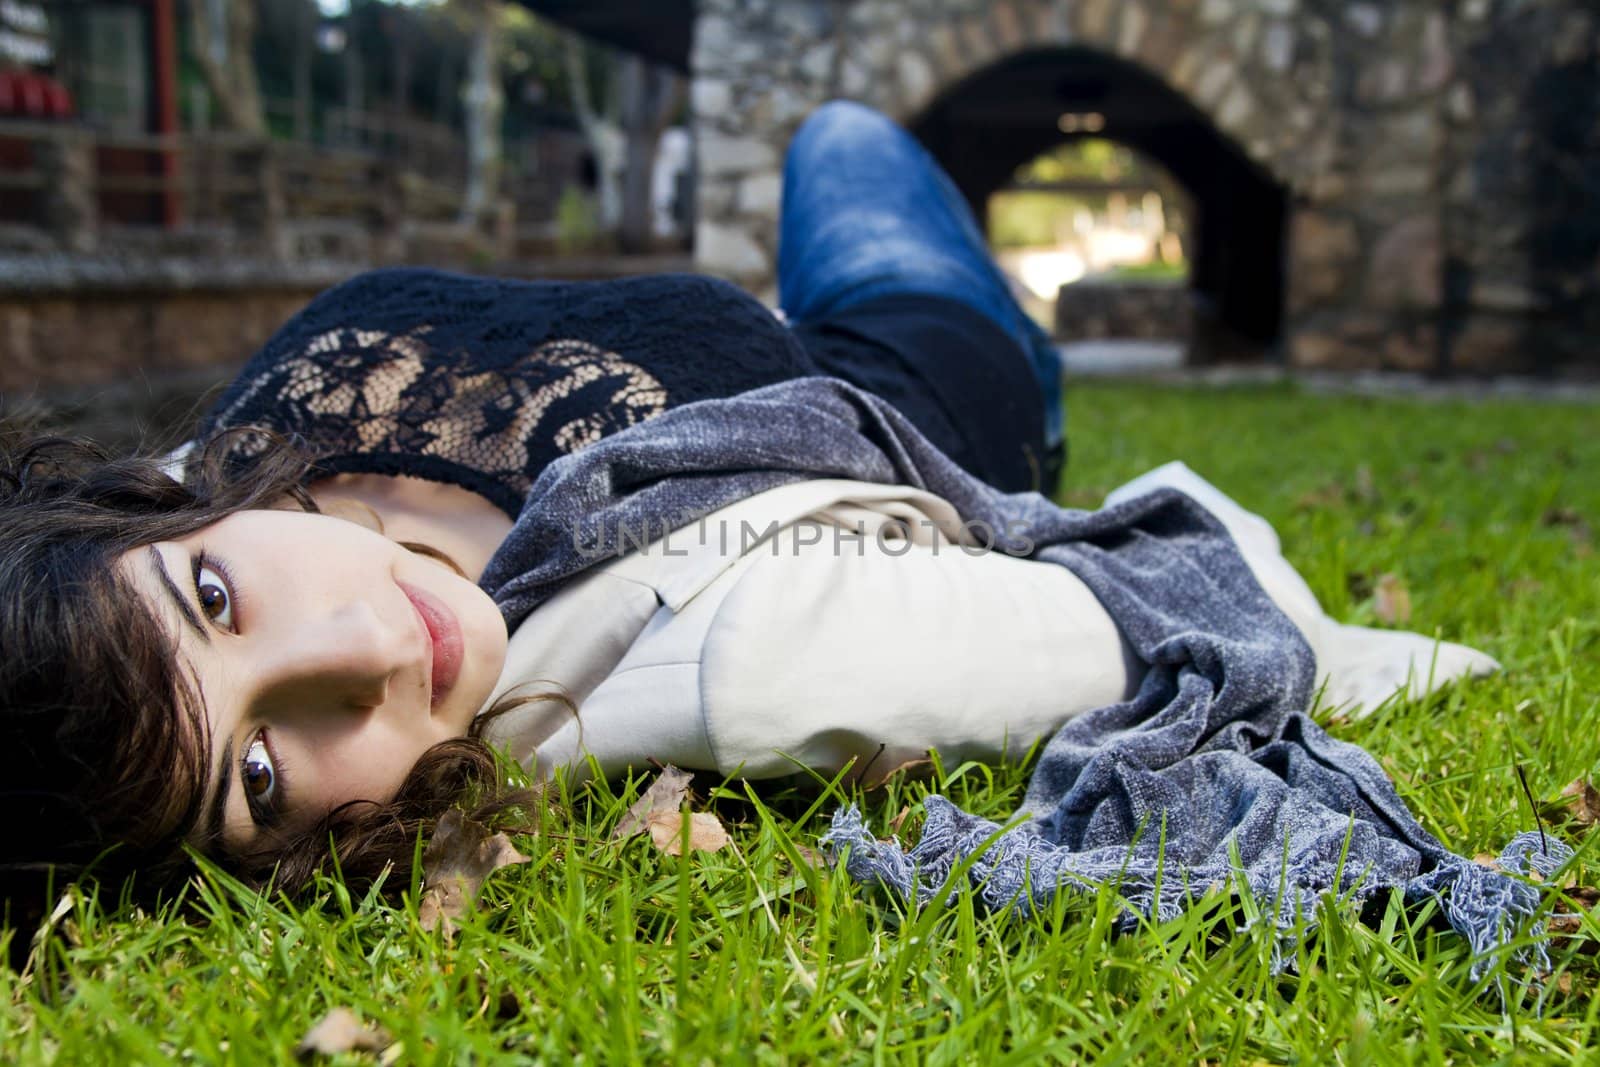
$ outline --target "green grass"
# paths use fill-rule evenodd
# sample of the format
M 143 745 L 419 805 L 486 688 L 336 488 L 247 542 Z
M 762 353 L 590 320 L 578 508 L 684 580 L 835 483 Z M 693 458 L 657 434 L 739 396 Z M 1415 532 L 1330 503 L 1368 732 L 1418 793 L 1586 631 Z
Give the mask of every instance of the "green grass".
M 1183 919 L 1114 937 L 1111 894 L 1065 895 L 1042 922 L 975 913 L 968 898 L 917 914 L 801 859 L 844 792 L 809 786 L 754 791 L 734 780 L 715 789 L 711 803 L 733 831 L 734 849 L 682 860 L 605 838 L 636 788 L 597 786 L 557 803 L 541 834 L 518 841 L 533 862 L 498 874 L 453 945 L 418 929 L 414 909 L 350 898 L 332 881 L 315 907 L 259 899 L 211 876 L 190 891 L 205 920 L 119 913 L 111 899 L 77 899 L 63 936 L 24 978 L 5 973 L 0 1059 L 7 1062 L 292 1062 L 295 1043 L 327 1008 L 347 1005 L 403 1042 L 399 1062 L 460 1063 L 475 1059 L 720 1062 L 1153 1062 L 1450 1063 L 1584 1058 L 1599 1036 L 1593 916 L 1582 938 L 1560 944 L 1542 1018 L 1526 996 L 1503 1012 L 1493 991 L 1469 981 L 1467 950 L 1430 915 L 1388 907 L 1377 928 L 1360 925 L 1339 905 L 1305 946 L 1299 974 L 1273 976 L 1267 936 L 1235 933 L 1249 907 L 1220 898 Z M 1379 755 L 1426 827 L 1466 854 L 1492 850 L 1532 822 L 1513 770 L 1520 763 L 1542 802 L 1600 759 L 1600 577 L 1590 525 L 1600 524 L 1600 420 L 1594 407 L 1392 401 L 1307 396 L 1287 387 L 1195 391 L 1097 383 L 1074 388 L 1069 401 L 1074 452 L 1061 499 L 1080 505 L 1154 464 L 1180 457 L 1268 519 L 1333 615 L 1370 622 L 1372 584 L 1381 573 L 1400 575 L 1412 594 L 1413 628 L 1475 643 L 1501 659 L 1506 672 L 1336 729 Z M 918 800 L 933 787 L 990 816 L 1005 816 L 1019 799 L 1026 768 L 945 767 L 931 784 L 897 782 L 862 799 L 879 827 Z M 1580 846 L 1579 880 L 1592 885 L 1597 848 L 1569 827 L 1554 830 Z

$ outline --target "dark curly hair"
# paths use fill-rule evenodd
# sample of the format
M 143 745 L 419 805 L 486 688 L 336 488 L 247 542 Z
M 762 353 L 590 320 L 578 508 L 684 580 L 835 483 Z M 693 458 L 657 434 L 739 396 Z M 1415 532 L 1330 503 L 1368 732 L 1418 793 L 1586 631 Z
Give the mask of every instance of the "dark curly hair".
M 238 854 L 197 836 L 209 739 L 201 700 L 177 665 L 174 643 L 118 568 L 122 554 L 141 545 L 184 537 L 240 510 L 292 506 L 317 510 L 303 486 L 312 468 L 307 458 L 263 430 L 229 430 L 197 448 L 180 480 L 153 456 L 115 457 L 82 441 L 46 437 L 18 447 L 0 442 L 0 818 L 0 893 L 15 962 L 27 954 L 28 935 L 65 885 L 84 876 L 128 885 L 133 900 L 151 901 L 193 873 L 186 843 L 251 884 L 298 892 L 333 858 L 347 884 L 367 887 L 392 865 L 408 871 L 417 840 L 446 809 L 470 796 L 481 819 L 530 800 L 528 793 L 501 794 L 494 754 L 476 735 L 439 743 L 422 755 L 392 799 L 349 802 L 305 832 L 266 851 Z M 253 456 L 246 469 L 238 465 L 241 452 Z M 388 882 L 399 891 L 409 882 L 403 878 Z

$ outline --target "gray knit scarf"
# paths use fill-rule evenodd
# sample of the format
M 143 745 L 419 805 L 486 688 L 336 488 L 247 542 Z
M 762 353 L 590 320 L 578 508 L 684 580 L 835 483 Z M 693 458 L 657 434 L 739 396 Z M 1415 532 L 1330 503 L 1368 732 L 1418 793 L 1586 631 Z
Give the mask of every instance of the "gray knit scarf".
M 622 531 L 662 533 L 764 490 L 802 479 L 843 478 L 923 488 L 951 502 L 965 520 L 1032 546 L 1033 557 L 1068 567 L 1099 598 L 1148 669 L 1134 698 L 1071 719 L 1044 747 L 1021 810 L 1008 829 L 960 810 L 940 796 L 928 798 L 922 840 L 908 851 L 873 837 L 854 806 L 837 813 L 823 842 L 853 876 L 924 902 L 966 884 L 988 905 L 1033 912 L 1063 889 L 1114 885 L 1132 914 L 1168 919 L 1185 911 L 1213 887 L 1247 885 L 1285 946 L 1315 921 L 1325 893 L 1360 900 L 1398 886 L 1409 902 L 1437 897 L 1450 924 L 1470 941 L 1476 979 L 1540 905 L 1536 887 L 1452 853 L 1416 822 L 1377 762 L 1360 747 L 1333 739 L 1307 716 L 1316 666 L 1304 637 L 1262 590 L 1220 522 L 1188 497 L 1169 488 L 1092 513 L 1058 507 L 1036 493 L 1004 495 L 967 474 L 932 446 L 892 406 L 834 379 L 808 378 L 677 408 L 552 463 L 534 485 L 515 527 L 482 578 L 511 626 L 596 562 L 627 550 Z M 1564 844 L 1523 833 L 1499 857 L 1506 871 L 1549 875 L 1572 854 Z M 1537 939 L 1522 958 L 1546 964 Z

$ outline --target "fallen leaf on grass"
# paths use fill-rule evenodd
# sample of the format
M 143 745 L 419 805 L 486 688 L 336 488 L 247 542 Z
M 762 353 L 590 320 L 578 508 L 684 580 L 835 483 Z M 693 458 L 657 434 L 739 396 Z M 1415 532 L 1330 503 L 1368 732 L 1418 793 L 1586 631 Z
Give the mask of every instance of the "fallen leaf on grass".
M 430 931 L 442 924 L 447 935 L 454 931 L 454 920 L 463 915 L 474 903 L 485 879 L 497 869 L 526 862 L 529 858 L 518 852 L 504 832 L 492 832 L 484 825 L 467 817 L 458 809 L 451 809 L 441 819 L 423 855 L 424 873 L 423 896 L 418 909 L 420 926 Z
M 798 854 L 802 863 L 815 869 L 825 869 L 827 865 L 827 860 L 821 852 L 801 842 L 793 842 L 793 846 Z
M 665 765 L 647 790 L 630 806 L 611 835 L 614 841 L 626 840 L 648 829 L 650 814 L 657 812 L 677 813 L 687 796 L 692 774 L 671 765 Z
M 910 812 L 910 807 L 906 804 L 890 821 L 888 826 L 891 836 L 897 836 L 902 826 Z
M 678 856 L 682 854 L 683 838 L 683 821 L 686 816 L 689 824 L 688 845 L 692 851 L 716 852 L 728 844 L 729 836 L 717 816 L 707 813 L 686 814 L 679 811 L 653 811 L 647 818 L 649 832 L 654 846 L 669 855 Z
M 1332 482 L 1316 489 L 1300 494 L 1293 503 L 1295 509 L 1301 511 L 1326 509 L 1335 510 L 1343 508 L 1347 502 L 1349 495 L 1342 483 Z
M 866 791 L 874 791 L 886 787 L 890 782 L 899 778 L 916 779 L 924 777 L 933 769 L 933 762 L 925 757 L 918 757 L 904 762 L 887 770 L 881 774 L 863 782 L 861 787 Z
M 1574 984 L 1572 972 L 1564 971 L 1554 980 L 1553 987 L 1557 992 L 1569 996 L 1573 991 Z M 1550 972 L 1535 972 L 1535 976 L 1540 983 L 1549 984 L 1552 976 Z
M 390 1036 L 379 1026 L 363 1024 L 355 1013 L 345 1006 L 332 1009 L 310 1028 L 294 1051 L 298 1058 L 307 1059 L 316 1056 L 332 1056 L 348 1052 L 380 1052 L 391 1044 Z
M 1575 936 L 1581 929 L 1581 917 L 1571 914 L 1558 914 L 1550 917 L 1548 921 L 1548 930 L 1552 935 L 1563 936 Z
M 1409 590 L 1397 575 L 1386 573 L 1379 576 L 1374 591 L 1374 613 L 1376 618 L 1386 625 L 1402 625 L 1410 621 L 1412 610 Z
M 1589 886 L 1570 886 L 1565 888 L 1563 892 L 1569 900 L 1586 910 L 1593 910 L 1600 901 L 1600 890 Z
M 1578 915 L 1569 913 L 1552 915 L 1547 922 L 1547 932 L 1551 937 L 1564 942 L 1575 942 L 1574 947 L 1581 955 L 1592 956 L 1600 952 L 1600 942 L 1589 936 L 1584 936 L 1582 917 Z
M 1600 818 L 1600 792 L 1586 779 L 1578 779 L 1568 784 L 1560 793 L 1567 817 L 1586 829 L 1593 826 Z

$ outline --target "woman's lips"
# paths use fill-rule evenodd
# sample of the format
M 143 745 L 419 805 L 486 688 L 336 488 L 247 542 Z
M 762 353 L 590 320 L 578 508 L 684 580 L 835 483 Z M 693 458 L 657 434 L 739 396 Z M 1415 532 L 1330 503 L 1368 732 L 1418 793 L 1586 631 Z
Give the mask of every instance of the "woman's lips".
M 437 707 L 439 702 L 453 687 L 459 675 L 463 659 L 463 644 L 460 626 L 455 616 L 445 604 L 421 589 L 402 583 L 398 583 L 416 610 L 426 629 L 431 646 L 431 707 Z

